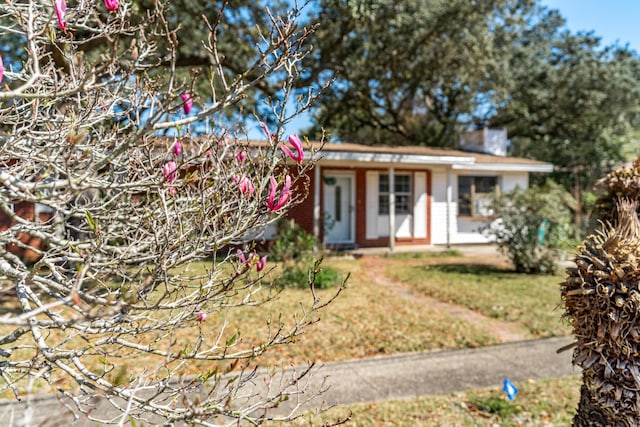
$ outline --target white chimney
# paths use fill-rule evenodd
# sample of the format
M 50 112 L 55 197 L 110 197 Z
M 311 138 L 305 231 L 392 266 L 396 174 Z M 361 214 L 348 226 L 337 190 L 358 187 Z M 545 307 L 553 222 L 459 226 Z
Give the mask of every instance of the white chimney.
M 506 129 L 493 129 L 485 128 L 481 130 L 468 132 L 463 133 L 460 138 L 460 149 L 475 152 L 490 154 L 500 156 L 507 156 L 507 146 L 508 142 Z

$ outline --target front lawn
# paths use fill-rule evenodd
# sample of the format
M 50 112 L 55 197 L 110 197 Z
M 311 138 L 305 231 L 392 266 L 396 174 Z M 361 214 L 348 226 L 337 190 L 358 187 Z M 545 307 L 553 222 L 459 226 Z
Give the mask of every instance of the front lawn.
M 562 280 L 562 276 L 532 275 L 516 274 L 510 268 L 503 265 L 472 263 L 462 259 L 445 263 L 394 263 L 387 266 L 387 274 L 392 278 L 405 284 L 418 292 L 440 300 L 457 304 L 491 317 L 521 325 L 529 331 L 533 337 L 545 337 L 567 335 L 571 332 L 568 324 L 561 319 L 562 314 L 559 284 Z
M 310 327 L 294 344 L 279 347 L 266 354 L 269 360 L 279 363 L 305 363 L 310 360 L 331 361 L 398 353 L 440 349 L 475 347 L 497 343 L 497 339 L 486 331 L 447 313 L 439 312 L 372 283 L 358 260 L 346 258 L 328 258 L 324 263 L 342 274 L 351 273 L 347 287 L 339 297 L 318 314 L 318 322 Z M 229 319 L 230 324 L 237 324 L 245 342 L 257 342 L 266 330 L 266 319 L 278 319 L 282 314 L 282 320 L 287 324 L 296 312 L 300 312 L 302 306 L 311 302 L 311 292 L 307 289 L 286 288 L 277 299 L 259 307 L 248 307 L 231 312 Z M 330 289 L 317 292 L 320 297 L 329 298 L 335 290 Z
M 516 275 L 505 268 L 504 263 L 488 260 L 483 264 L 476 259 L 465 258 L 454 252 L 438 256 L 421 254 L 389 257 L 355 259 L 347 257 L 329 257 L 324 264 L 344 275 L 351 273 L 347 287 L 337 299 L 312 317 L 316 321 L 290 344 L 273 347 L 254 362 L 262 366 L 298 365 L 314 361 L 325 362 L 409 352 L 476 347 L 499 343 L 501 338 L 484 322 L 475 322 L 429 302 L 429 298 L 455 303 L 519 328 L 527 328 L 527 338 L 569 334 L 569 327 L 560 320 L 558 283 L 561 277 Z M 172 330 L 172 341 L 176 348 L 189 349 L 201 330 L 208 341 L 234 342 L 235 350 L 260 345 L 279 324 L 289 328 L 313 302 L 310 289 L 286 288 L 275 298 L 261 305 L 237 307 L 233 304 L 209 315 L 203 323 L 194 322 L 192 327 Z M 130 355 L 124 353 L 106 362 L 99 357 L 86 360 L 96 370 L 104 363 L 125 364 L 112 371 L 112 376 L 126 371 Z M 184 374 L 197 374 L 212 368 L 211 362 L 202 362 L 185 369 Z M 139 366 L 156 366 L 157 356 L 135 355 Z M 319 298 L 328 299 L 336 292 L 335 288 L 316 291 Z M 206 264 L 194 263 L 189 267 L 195 270 L 204 269 Z M 274 293 L 274 289 L 264 288 L 263 297 Z M 7 333 L 12 329 L 5 325 L 0 332 Z M 223 324 L 225 333 L 219 334 Z M 261 299 L 258 294 L 252 301 Z
M 316 316 L 318 322 L 312 325 L 290 345 L 284 345 L 273 348 L 260 360 L 275 364 L 303 364 L 311 360 L 326 362 L 407 352 L 476 347 L 499 343 L 500 337 L 482 322 L 471 322 L 450 311 L 444 311 L 417 297 L 422 294 L 434 299 L 457 304 L 525 331 L 525 338 L 537 338 L 570 334 L 570 328 L 561 318 L 558 284 L 561 280 L 560 276 L 524 275 L 513 273 L 503 261 L 466 258 L 454 253 L 449 253 L 444 256 L 428 254 L 409 256 L 354 259 L 347 257 L 329 257 L 323 263 L 344 275 L 351 273 L 347 287 L 340 296 Z M 259 306 L 238 308 L 229 311 L 226 316 L 210 316 L 205 325 L 215 330 L 223 320 L 228 323 L 227 330 L 240 333 L 239 346 L 258 344 L 277 321 L 282 321 L 286 327 L 312 302 L 310 289 L 285 288 L 276 299 Z M 316 291 L 321 298 L 330 298 L 336 289 Z M 400 286 L 381 286 L 381 275 Z M 406 289 L 417 294 L 406 293 Z
M 352 427 L 468 427 L 510 427 L 514 426 L 547 427 L 569 426 L 577 408 L 581 380 L 578 376 L 517 383 L 519 391 L 514 401 L 508 400 L 500 387 L 468 390 L 463 392 L 437 396 L 426 396 L 403 400 L 394 400 L 339 406 L 319 415 L 306 415 L 287 425 L 300 427 L 329 425 L 338 420 L 349 419 L 343 426 Z M 280 423 L 266 423 L 266 427 L 285 426 Z

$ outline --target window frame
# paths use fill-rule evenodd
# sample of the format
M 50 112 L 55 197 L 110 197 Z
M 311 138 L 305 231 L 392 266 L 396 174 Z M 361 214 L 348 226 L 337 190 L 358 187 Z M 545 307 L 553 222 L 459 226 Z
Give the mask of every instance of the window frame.
M 478 208 L 478 199 L 482 196 L 486 197 L 491 194 L 500 192 L 500 175 L 458 175 L 457 188 L 457 213 L 459 217 L 486 219 L 493 214 L 488 209 L 485 211 L 480 211 Z M 477 181 L 482 179 L 494 179 L 495 181 L 492 187 L 491 191 L 477 191 L 478 184 Z M 462 200 L 464 195 L 461 189 L 461 178 L 468 179 L 470 180 L 468 196 L 470 200 L 463 202 Z M 469 206 L 470 211 L 462 211 L 463 206 Z
M 414 206 L 413 199 L 413 174 L 409 172 L 405 173 L 394 173 L 395 201 L 394 207 L 395 215 L 412 215 Z M 389 216 L 389 184 L 388 173 L 380 173 L 378 176 L 378 216 Z M 398 192 L 398 186 L 402 181 L 397 179 L 400 177 L 407 178 L 407 182 L 408 188 Z M 398 210 L 398 206 L 403 199 L 400 198 L 406 198 L 406 205 L 400 207 L 406 207 L 406 209 Z M 383 176 L 387 177 L 386 180 L 386 190 L 382 190 Z

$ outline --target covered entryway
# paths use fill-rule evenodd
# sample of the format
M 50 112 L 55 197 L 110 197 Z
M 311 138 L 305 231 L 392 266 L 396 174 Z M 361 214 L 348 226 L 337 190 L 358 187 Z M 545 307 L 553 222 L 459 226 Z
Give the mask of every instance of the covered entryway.
M 322 176 L 324 201 L 323 205 L 323 218 L 324 240 L 326 244 L 352 244 L 355 240 L 354 226 L 355 220 L 355 211 L 354 207 L 355 203 L 355 191 L 354 187 L 355 177 L 354 173 L 337 172 L 333 173 L 329 172 Z

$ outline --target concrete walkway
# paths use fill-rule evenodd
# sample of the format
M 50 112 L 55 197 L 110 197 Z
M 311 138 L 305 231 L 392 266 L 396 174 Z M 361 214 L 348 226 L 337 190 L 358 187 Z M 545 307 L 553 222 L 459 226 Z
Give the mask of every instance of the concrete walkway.
M 331 363 L 316 368 L 305 389 L 310 395 L 324 389 L 322 394 L 305 403 L 301 409 L 311 409 L 350 403 L 409 398 L 426 395 L 443 394 L 479 387 L 501 387 L 504 378 L 508 378 L 516 384 L 526 380 L 576 375 L 580 371 L 571 364 L 571 350 L 557 354 L 558 349 L 571 343 L 570 338 L 552 338 L 503 344 L 474 349 L 417 353 Z M 45 397 L 34 401 L 30 410 L 23 404 L 8 401 L 0 402 L 0 426 L 35 426 L 39 425 L 54 426 L 66 425 L 81 426 L 96 426 L 95 422 L 84 419 L 74 421 L 62 411 L 60 402 L 55 397 Z M 93 415 L 109 413 L 110 409 L 107 405 L 96 402 L 98 407 Z M 285 411 L 289 409 L 283 406 L 278 410 Z M 27 412 L 28 424 L 24 422 Z

